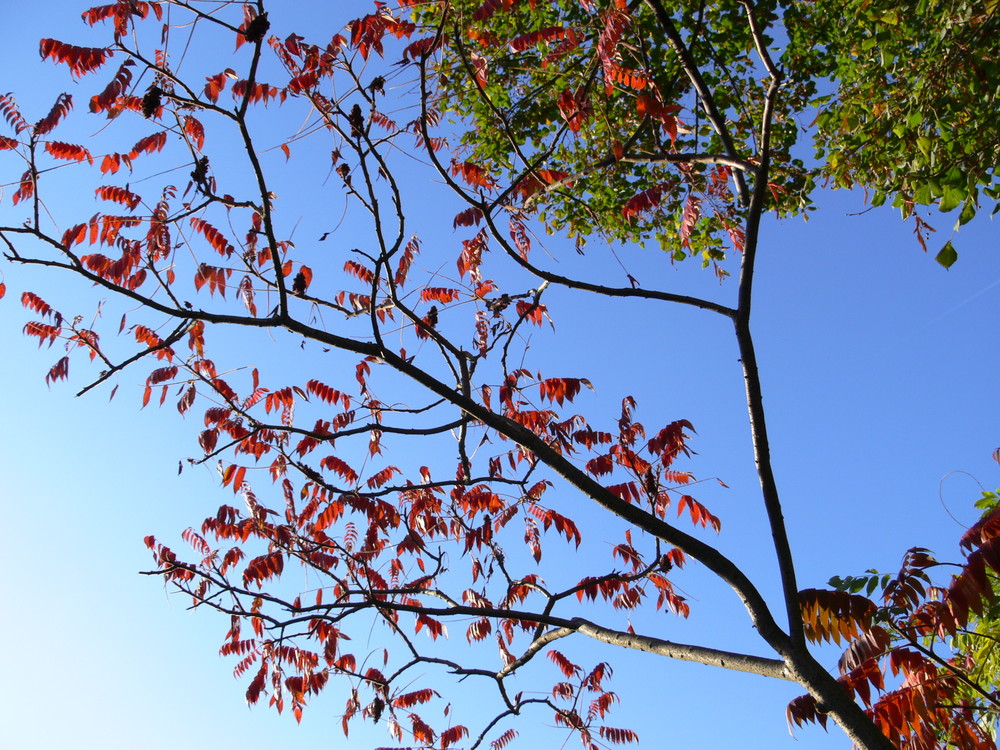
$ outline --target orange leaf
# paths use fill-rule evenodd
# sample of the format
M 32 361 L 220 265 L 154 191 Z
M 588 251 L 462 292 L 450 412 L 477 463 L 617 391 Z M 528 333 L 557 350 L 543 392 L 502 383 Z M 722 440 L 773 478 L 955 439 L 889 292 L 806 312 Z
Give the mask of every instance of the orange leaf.
M 107 154 L 102 161 L 100 169 L 102 174 L 109 173 L 114 174 L 119 170 L 121 162 L 121 155 L 116 153 Z
M 458 300 L 460 292 L 456 289 L 432 287 L 428 287 L 421 290 L 420 297 L 422 301 L 437 301 L 443 303 L 448 303 Z

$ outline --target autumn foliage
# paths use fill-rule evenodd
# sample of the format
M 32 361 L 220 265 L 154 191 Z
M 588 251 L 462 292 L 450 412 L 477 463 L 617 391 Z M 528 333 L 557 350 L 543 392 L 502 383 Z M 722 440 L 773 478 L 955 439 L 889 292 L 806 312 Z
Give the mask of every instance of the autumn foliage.
M 839 683 L 866 706 L 878 727 L 901 748 L 932 748 L 940 746 L 967 748 L 993 748 L 997 745 L 989 729 L 998 704 L 990 668 L 981 655 L 993 649 L 992 630 L 997 600 L 995 578 L 1000 571 L 1000 515 L 994 494 L 986 493 L 991 499 L 982 518 L 962 536 L 961 545 L 966 554 L 957 573 L 942 585 L 934 586 L 930 573 L 941 565 L 926 548 L 908 550 L 896 575 L 869 574 L 833 580 L 838 590 L 801 592 L 801 604 L 807 637 L 812 641 L 843 644 L 847 647 L 838 663 Z M 826 726 L 827 717 L 813 696 L 806 695 L 792 701 L 788 708 L 789 721 L 798 727 L 809 721 Z M 881 596 L 869 598 L 877 590 Z
M 803 187 L 800 165 L 789 163 L 768 174 L 770 121 L 728 128 L 706 108 L 713 135 L 702 150 L 689 148 L 694 93 L 668 90 L 635 52 L 645 24 L 671 25 L 649 4 L 580 2 L 565 19 L 544 3 L 473 2 L 465 31 L 443 4 L 380 3 L 328 39 L 273 32 L 276 20 L 260 1 L 215 11 L 211 3 L 117 1 L 82 14 L 107 37 L 97 48 L 44 38 L 39 53 L 88 87 L 90 117 L 107 121 L 114 149 L 62 135 L 74 103 L 66 93 L 33 125 L 9 93 L 0 98 L 8 131 L 0 143 L 25 163 L 7 199 L 29 218 L 0 228 L 9 261 L 68 271 L 133 309 L 108 332 L 26 290 L 20 300 L 33 317 L 22 329 L 41 346 L 66 345 L 45 381 L 66 381 L 77 362 L 96 364 L 88 389 L 143 367 L 141 405 L 169 406 L 197 424 L 198 464 L 217 464 L 227 501 L 183 534 L 183 554 L 149 535 L 156 574 L 225 619 L 222 655 L 232 658 L 249 700 L 300 715 L 317 693 L 337 693 L 345 735 L 355 721 L 382 722 L 395 743 L 425 747 L 506 747 L 518 736 L 513 717 L 534 708 L 593 747 L 639 742 L 637 732 L 615 725 L 609 663 L 581 664 L 555 641 L 572 636 L 714 665 L 733 664 L 733 654 L 635 632 L 628 617 L 643 608 L 685 618 L 692 605 L 674 584 L 676 572 L 694 558 L 736 591 L 772 656 L 736 655 L 734 668 L 798 682 L 808 692 L 787 709 L 793 725 L 834 717 L 864 747 L 993 747 L 974 709 L 952 699 L 963 668 L 928 656 L 922 639 L 953 637 L 992 601 L 995 518 L 966 535 L 969 557 L 952 583 L 929 599 L 927 554 L 913 550 L 879 601 L 845 591 L 797 591 L 788 551 L 778 543 L 786 612 L 774 615 L 742 571 L 710 544 L 723 522 L 695 496 L 694 479 L 683 466 L 696 430 L 682 415 L 639 420 L 639 403 L 624 392 L 613 418 L 583 414 L 593 383 L 572 367 L 539 373 L 526 354 L 525 340 L 560 315 L 549 301 L 552 290 L 692 306 L 734 321 L 749 384 L 751 413 L 760 408 L 746 299 L 732 307 L 650 288 L 574 280 L 548 270 L 538 246 L 541 226 L 575 232 L 606 214 L 612 237 L 661 225 L 677 259 L 693 254 L 717 269 L 728 251 L 742 260 L 741 285 L 750 280 L 760 215 Z M 592 178 L 523 153 L 505 165 L 460 148 L 435 69 L 461 79 L 470 96 L 486 101 L 505 58 L 486 59 L 493 48 L 548 71 L 583 55 L 589 78 L 552 92 L 547 134 L 573 140 L 619 112 L 622 132 L 636 124 L 636 137 L 607 141 L 608 152 L 587 152 L 596 173 L 613 167 L 629 187 L 592 215 L 557 203 Z M 407 209 L 411 154 L 417 154 L 461 206 L 432 220 L 458 234 L 449 247 L 427 250 Z M 333 216 L 319 239 L 293 238 L 299 210 L 277 188 L 284 170 L 300 170 L 311 191 L 350 217 L 348 230 Z M 440 711 L 451 675 L 490 686 L 497 711 L 476 727 Z M 46 220 L 46 183 L 54 166 L 76 169 L 100 210 L 65 205 L 56 231 Z M 174 32 L 194 19 L 226 49 L 199 60 L 201 73 L 176 72 L 185 39 Z M 763 48 L 741 45 L 770 83 L 755 93 L 765 114 L 779 97 L 778 74 Z M 847 645 L 837 677 L 822 671 L 804 640 Z M 759 41 L 768 14 L 742 2 L 736 14 L 742 39 Z M 778 539 L 784 539 L 776 490 L 762 474 L 764 500 Z M 519 112 L 492 109 L 515 152 Z M 301 346 L 316 354 L 304 372 L 279 366 Z M 697 81 L 697 65 L 681 44 L 671 65 Z M 224 341 L 234 327 L 259 338 L 236 353 Z M 511 27 L 515 7 L 546 22 L 533 30 Z M 540 693 L 508 689 L 525 673 L 543 683 Z M 372 652 L 365 643 L 374 628 L 387 645 Z M 767 445 L 760 412 L 754 444 Z

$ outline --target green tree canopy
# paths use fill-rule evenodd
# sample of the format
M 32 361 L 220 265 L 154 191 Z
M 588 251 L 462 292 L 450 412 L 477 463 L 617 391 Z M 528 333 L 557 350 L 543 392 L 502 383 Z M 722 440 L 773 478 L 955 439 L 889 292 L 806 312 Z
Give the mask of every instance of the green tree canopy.
M 871 202 L 877 206 L 888 200 L 917 222 L 916 233 L 924 247 L 929 227 L 918 211 L 923 206 L 935 206 L 943 213 L 959 210 L 959 225 L 974 217 L 984 197 L 995 203 L 1000 194 L 996 172 L 1000 157 L 1000 126 L 996 117 L 1000 102 L 1000 79 L 996 62 L 1000 56 L 1000 19 L 996 0 L 910 0 L 904 3 L 861 0 L 838 0 L 826 3 L 791 3 L 785 15 L 792 41 L 787 60 L 803 77 L 830 80 L 834 91 L 818 99 L 816 142 L 823 173 L 839 187 L 859 186 L 872 191 Z M 956 254 L 949 240 L 937 258 L 945 266 L 952 264 Z
M 707 264 L 744 245 L 739 226 L 750 199 L 746 185 L 760 167 L 756 158 L 763 137 L 769 139 L 768 200 L 780 216 L 809 209 L 817 184 L 866 188 L 874 205 L 890 200 L 916 221 L 916 233 L 924 249 L 931 224 L 917 212 L 920 206 L 935 205 L 943 212 L 960 210 L 960 224 L 975 216 L 981 197 L 997 198 L 994 180 L 1000 136 L 997 129 L 997 2 L 862 2 L 704 2 L 691 0 L 665 5 L 658 0 L 624 3 L 459 0 L 446 6 L 423 6 L 417 16 L 440 31 L 445 49 L 437 70 L 446 96 L 439 106 L 473 123 L 461 136 L 470 163 L 461 174 L 474 174 L 479 187 L 513 183 L 509 201 L 521 208 L 537 209 L 553 231 L 568 231 L 582 241 L 596 234 L 613 239 L 655 239 L 678 260 L 695 253 Z M 937 259 L 947 266 L 955 259 L 950 241 Z M 749 8 L 761 33 L 756 40 L 745 20 Z M 769 72 L 779 72 L 779 92 L 769 92 Z M 804 144 L 814 138 L 816 159 Z M 766 134 L 764 108 L 771 110 Z

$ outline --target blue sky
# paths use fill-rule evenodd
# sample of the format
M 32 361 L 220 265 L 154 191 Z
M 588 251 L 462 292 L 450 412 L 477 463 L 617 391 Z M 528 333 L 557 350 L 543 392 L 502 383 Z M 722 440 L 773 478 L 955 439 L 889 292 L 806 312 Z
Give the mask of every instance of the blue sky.
M 198 414 L 181 420 L 171 407 L 139 409 L 143 372 L 123 376 L 113 403 L 104 389 L 75 400 L 72 394 L 86 382 L 82 366 L 67 383 L 45 387 L 44 374 L 61 352 L 41 351 L 18 332 L 28 317 L 17 298 L 27 288 L 54 302 L 94 309 L 90 289 L 2 264 L 9 295 L 0 305 L 6 367 L 0 369 L 0 392 L 6 394 L 6 429 L 0 430 L 0 498 L 5 518 L 0 564 L 4 570 L 5 615 L 0 620 L 7 677 L 0 688 L 0 744 L 17 750 L 71 744 L 78 748 L 258 747 L 276 743 L 349 747 L 338 726 L 345 695 L 331 691 L 312 702 L 301 725 L 243 701 L 244 684 L 231 678 L 231 664 L 216 655 L 228 624 L 220 617 L 186 611 L 186 600 L 164 590 L 159 580 L 136 575 L 152 565 L 141 538 L 150 532 L 171 542 L 233 495 L 219 488 L 214 468 L 177 471 L 178 461 L 197 453 Z M 998 430 L 996 310 L 1000 291 L 1000 239 L 986 212 L 954 238 L 961 259 L 947 272 L 920 250 L 907 227 L 890 208 L 865 212 L 860 194 L 824 194 L 811 221 L 769 222 L 764 229 L 753 319 L 776 469 L 802 588 L 872 567 L 892 572 L 908 546 L 927 546 L 950 558 L 980 488 L 1000 484 L 990 454 L 1000 443 Z M 613 418 L 623 393 L 634 393 L 646 425 L 686 417 L 698 429 L 689 469 L 701 478 L 720 477 L 730 489 L 706 483 L 696 496 L 724 521 L 718 544 L 756 579 L 773 581 L 773 562 L 756 487 L 735 344 L 726 321 L 694 310 L 598 303 L 580 306 L 571 295 L 554 292 L 547 300 L 557 328 L 536 333 L 530 352 L 537 366 L 555 363 L 595 383 L 580 408 Z M 610 686 L 624 697 L 609 723 L 636 729 L 649 747 L 669 740 L 685 747 L 790 747 L 783 705 L 798 693 L 795 686 L 581 644 L 586 659 L 609 659 L 618 669 Z M 4 85 L 37 118 L 64 87 L 78 89 L 78 120 L 98 81 L 76 84 L 36 56 L 38 36 L 86 38 L 76 20 L 78 3 L 61 0 L 48 6 L 66 13 L 39 19 L 25 3 L 11 9 L 0 37 L 8 64 Z M 662 619 L 662 636 L 684 641 L 706 636 L 716 646 L 764 653 L 731 594 L 694 567 L 677 582 L 693 602 L 690 622 Z M 691 266 L 673 266 L 658 252 L 626 248 L 618 252 L 634 276 L 661 279 L 661 287 L 730 301 L 736 289 Z M 453 262 L 452 216 L 460 208 L 413 196 L 430 265 Z M 542 728 L 551 718 L 534 715 L 517 724 L 525 746 L 558 744 L 560 736 Z M 801 746 L 848 747 L 842 734 L 811 728 L 797 732 Z M 340 209 L 327 210 L 335 217 L 308 215 L 296 237 L 313 238 L 336 221 Z M 576 516 L 585 533 L 600 538 L 604 519 L 585 508 Z M 610 261 L 595 247 L 582 262 L 599 275 Z M 290 165 L 321 181 L 326 164 L 293 160 Z M 361 745 L 392 744 L 377 731 L 351 737 Z M 939 246 L 950 234 L 948 218 L 936 217 Z M 5 222 L 12 214 L 7 196 L 0 210 Z M 20 172 L 3 160 L 4 176 Z M 322 366 L 308 357 L 302 367 Z

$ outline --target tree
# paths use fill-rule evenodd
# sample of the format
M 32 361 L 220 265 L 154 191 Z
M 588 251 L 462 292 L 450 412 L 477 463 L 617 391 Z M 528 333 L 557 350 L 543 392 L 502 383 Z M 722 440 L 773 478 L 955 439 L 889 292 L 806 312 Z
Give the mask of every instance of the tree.
M 826 175 L 841 186 L 861 185 L 872 190 L 872 205 L 880 205 L 888 199 L 915 223 L 914 231 L 924 250 L 932 226 L 917 213 L 920 206 L 935 206 L 942 212 L 959 211 L 959 226 L 975 217 L 982 196 L 997 201 L 996 171 L 998 134 L 996 120 L 997 87 L 996 47 L 1000 22 L 994 2 L 931 2 L 899 4 L 856 2 L 817 5 L 793 3 L 789 25 L 793 38 L 792 64 L 813 76 L 828 76 L 838 82 L 835 92 L 823 97 L 817 140 Z M 947 267 L 958 257 L 950 239 L 938 253 L 937 260 Z
M 448 26 L 462 5 L 419 8 L 415 18 L 381 7 L 329 41 L 270 37 L 265 3 L 246 4 L 237 18 L 206 4 L 119 2 L 86 11 L 86 22 L 111 26 L 114 41 L 101 48 L 43 39 L 41 53 L 81 77 L 119 66 L 88 106 L 94 115 L 111 120 L 109 149 L 55 139 L 71 108 L 70 95 L 60 95 L 50 113 L 32 125 L 9 94 L 0 103 L 12 132 L 0 145 L 26 161 L 12 200 L 29 218 L 1 229 L 11 262 L 66 271 L 140 307 L 141 322 L 120 321 L 126 343 L 107 345 L 82 317 L 61 313 L 31 291 L 21 301 L 39 317 L 24 328 L 42 344 L 63 340 L 70 351 L 49 370 L 50 383 L 67 378 L 72 353 L 102 364 L 88 391 L 141 360 L 152 361 L 142 405 L 173 395 L 181 415 L 205 405 L 201 463 L 218 460 L 223 485 L 243 496 L 246 512 L 227 504 L 185 535 L 199 559 L 190 563 L 150 536 L 159 575 L 230 619 L 223 649 L 249 681 L 247 697 L 301 715 L 307 697 L 338 681 L 346 686 L 345 732 L 353 719 L 384 719 L 397 742 L 506 746 L 515 736 L 508 717 L 543 707 L 588 744 L 634 742 L 635 733 L 604 720 L 616 698 L 607 688 L 608 664 L 578 665 L 553 643 L 571 636 L 798 682 L 861 748 L 892 747 L 866 712 L 808 650 L 810 598 L 800 599 L 770 457 L 749 317 L 760 224 L 765 211 L 793 212 L 805 207 L 813 175 L 790 154 L 799 132 L 792 119 L 814 93 L 808 78 L 785 91 L 766 33 L 778 14 L 768 5 L 694 7 L 674 18 L 653 0 L 640 7 L 590 5 L 544 8 L 492 2 L 470 6 L 468 25 Z M 678 463 L 688 452 L 693 425 L 674 416 L 646 431 L 628 394 L 610 422 L 573 413 L 573 402 L 593 386 L 578 372 L 537 373 L 525 362 L 527 330 L 545 324 L 558 291 L 692 307 L 733 322 L 744 373 L 755 453 L 781 577 L 783 612 L 777 616 L 742 569 L 704 540 L 699 528 L 719 530 L 720 520 L 688 492 L 693 479 Z M 740 255 L 734 306 L 641 284 L 614 286 L 553 273 L 538 262 L 541 227 L 582 237 L 656 238 L 679 259 L 696 254 L 723 275 L 727 241 Z M 669 575 L 693 558 L 733 588 L 772 655 L 765 657 L 667 641 L 618 623 L 641 608 L 689 611 Z M 276 176 L 306 136 L 332 139 L 321 173 L 348 197 L 349 217 L 366 216 L 371 230 L 349 257 L 296 247 Z M 406 165 L 414 146 L 466 205 L 450 222 L 467 233 L 448 273 L 422 268 L 421 242 L 409 231 Z M 494 685 L 501 709 L 481 727 L 432 728 L 417 707 L 436 701 L 440 683 L 413 675 L 431 667 Z M 43 192 L 63 162 L 100 172 L 95 196 L 115 208 L 50 229 Z M 272 334 L 279 354 L 244 374 L 207 358 L 208 341 L 233 329 Z M 612 556 L 597 564 L 566 493 L 608 513 Z M 282 371 L 278 362 L 298 343 L 326 350 L 349 377 Z M 236 54 L 192 75 L 177 36 L 187 23 L 203 45 L 235 42 Z M 585 573 L 538 572 L 546 532 L 587 553 Z M 509 689 L 544 653 L 563 675 L 541 698 Z M 499 142 L 482 126 L 463 154 L 448 152 L 452 115 L 496 119 Z M 374 625 L 395 647 L 374 667 L 349 640 Z M 819 602 L 825 617 L 845 631 L 860 619 L 835 597 Z M 438 640 L 456 622 L 463 624 L 470 649 L 440 649 Z M 298 563 L 318 582 L 305 591 L 281 574 Z M 989 740 L 961 710 L 953 721 L 983 744 Z M 505 82 L 505 53 L 488 59 L 480 49 L 508 50 L 531 63 L 512 62 Z M 143 129 L 124 147 L 117 132 L 132 121 Z M 217 345 L 221 355 L 243 367 L 246 352 Z M 673 509 L 695 524 L 695 534 L 674 523 Z M 342 237 L 333 219 L 321 242 Z M 379 63 L 386 54 L 402 57 L 403 66 Z M 499 91 L 521 97 L 498 107 Z M 273 137 L 278 122 L 295 136 Z M 156 178 L 159 190 L 134 192 Z M 660 63 L 666 80 L 649 82 Z M 714 92 L 731 84 L 728 102 Z

